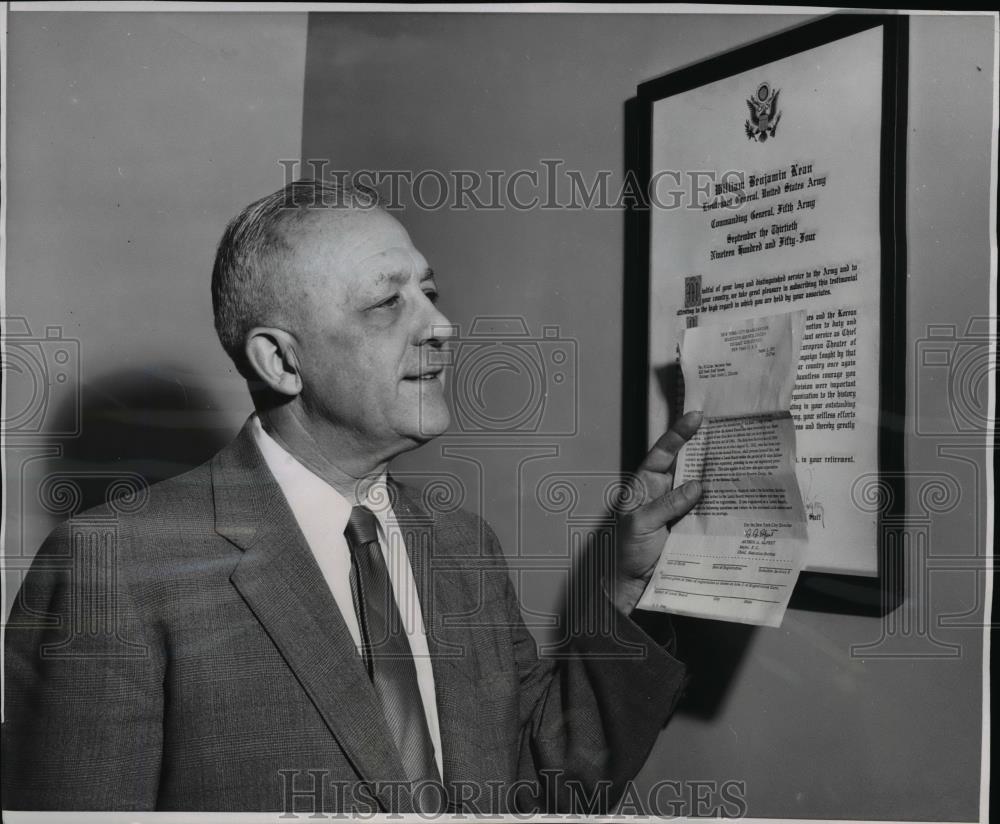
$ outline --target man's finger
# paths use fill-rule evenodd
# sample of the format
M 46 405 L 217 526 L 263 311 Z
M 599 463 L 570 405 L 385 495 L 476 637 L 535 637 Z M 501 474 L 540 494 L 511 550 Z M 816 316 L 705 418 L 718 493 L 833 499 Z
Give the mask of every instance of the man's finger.
M 664 473 L 671 469 L 681 447 L 695 434 L 704 419 L 701 411 L 693 411 L 687 413 L 680 418 L 674 426 L 658 439 L 640 466 L 639 473 L 646 472 Z
M 639 532 L 653 532 L 668 523 L 681 517 L 693 508 L 701 498 L 703 491 L 702 484 L 697 480 L 692 480 L 664 494 L 643 507 L 641 512 L 637 515 L 635 527 Z

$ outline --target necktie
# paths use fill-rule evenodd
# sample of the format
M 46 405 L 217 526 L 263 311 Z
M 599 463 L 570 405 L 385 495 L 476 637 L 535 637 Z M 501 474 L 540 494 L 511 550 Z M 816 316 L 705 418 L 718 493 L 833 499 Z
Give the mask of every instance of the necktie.
M 408 776 L 412 782 L 440 781 L 431 740 L 420 694 L 411 648 L 398 610 L 392 585 L 379 542 L 375 515 L 365 507 L 354 506 L 345 532 L 352 559 L 351 586 L 361 634 L 362 650 L 368 672 L 382 705 L 385 717 Z M 441 798 L 436 791 L 420 793 L 420 798 L 428 801 Z

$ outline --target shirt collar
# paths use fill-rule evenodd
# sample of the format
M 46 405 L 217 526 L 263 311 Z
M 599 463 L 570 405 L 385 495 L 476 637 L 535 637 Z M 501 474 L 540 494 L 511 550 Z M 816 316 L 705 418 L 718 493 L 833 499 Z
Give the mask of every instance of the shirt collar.
M 390 496 L 385 471 L 368 488 L 362 500 L 349 500 L 328 483 L 298 460 L 265 431 L 258 416 L 254 413 L 252 428 L 253 437 L 266 463 L 276 480 L 298 520 L 302 521 L 301 515 L 322 513 L 328 529 L 336 529 L 338 534 L 344 532 L 354 505 L 362 505 L 370 509 L 376 517 L 383 539 L 387 529 L 387 520 L 391 514 Z

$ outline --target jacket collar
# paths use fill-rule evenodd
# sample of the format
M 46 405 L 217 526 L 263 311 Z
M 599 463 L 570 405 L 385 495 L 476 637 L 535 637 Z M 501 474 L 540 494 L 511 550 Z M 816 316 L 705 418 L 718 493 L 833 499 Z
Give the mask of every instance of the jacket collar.
M 370 782 L 405 781 L 405 771 L 383 716 L 381 705 L 356 651 L 355 644 L 287 502 L 254 441 L 250 419 L 233 442 L 211 462 L 217 532 L 244 551 L 230 579 L 275 644 L 361 778 Z M 393 509 L 405 539 L 422 611 L 435 681 L 446 786 L 465 780 L 482 781 L 486 778 L 473 731 L 477 722 L 475 684 L 477 672 L 472 633 L 455 618 L 478 607 L 478 578 L 472 584 L 453 556 L 478 554 L 467 547 L 453 547 L 454 540 L 426 508 L 414 490 L 399 483 L 390 473 L 387 482 Z M 404 793 L 393 799 L 391 787 L 377 795 L 384 810 L 402 804 L 401 812 L 410 812 Z
M 356 652 L 354 642 L 316 562 L 281 491 L 252 439 L 249 420 L 234 441 L 211 462 L 217 532 L 244 551 L 230 578 L 287 663 L 359 775 L 368 782 L 406 781 L 405 771 L 386 724 L 379 699 Z M 394 801 L 390 786 L 376 796 L 384 809 L 408 802 L 403 793 Z

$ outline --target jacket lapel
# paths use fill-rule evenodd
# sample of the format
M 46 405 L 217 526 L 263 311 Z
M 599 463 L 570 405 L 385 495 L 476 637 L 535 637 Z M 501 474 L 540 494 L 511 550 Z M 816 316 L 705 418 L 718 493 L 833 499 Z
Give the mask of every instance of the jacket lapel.
M 278 485 L 256 447 L 248 422 L 234 442 L 215 457 L 212 468 L 217 532 L 244 551 L 230 579 L 274 643 L 359 775 L 368 782 L 405 781 L 405 772 L 383 716 L 381 705 L 359 657 L 341 613 Z M 391 787 L 376 793 L 385 811 L 402 803 L 410 812 L 406 793 L 393 800 Z
M 470 586 L 457 555 L 470 553 L 470 547 L 452 547 L 436 528 L 436 523 L 406 487 L 402 486 L 389 476 L 395 516 L 404 536 L 418 594 L 433 670 L 442 746 L 443 776 L 446 785 L 452 793 L 458 782 L 481 782 L 490 777 L 483 774 L 478 743 L 478 711 L 475 681 L 478 674 L 473 637 L 461 616 L 473 613 L 477 607 L 478 589 Z

